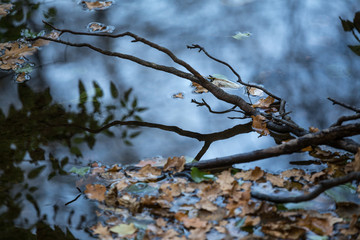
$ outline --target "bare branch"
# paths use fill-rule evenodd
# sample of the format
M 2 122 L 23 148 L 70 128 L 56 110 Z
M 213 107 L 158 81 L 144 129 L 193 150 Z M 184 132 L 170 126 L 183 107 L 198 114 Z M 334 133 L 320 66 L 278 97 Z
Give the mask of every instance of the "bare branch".
M 318 196 L 325 191 L 333 187 L 341 185 L 354 180 L 360 180 L 360 172 L 352 172 L 342 177 L 321 181 L 315 189 L 311 192 L 310 193 L 298 196 L 287 197 L 277 196 L 272 196 L 264 194 L 257 192 L 251 192 L 251 196 L 260 200 L 264 200 L 276 203 L 287 203 L 291 202 L 294 203 L 312 200 Z
M 225 65 L 236 75 L 238 79 L 237 82 L 238 82 L 248 87 L 253 87 L 259 89 L 263 91 L 270 96 L 280 101 L 281 101 L 281 98 L 271 93 L 264 88 L 260 86 L 254 85 L 256 84 L 251 84 L 243 82 L 239 74 L 235 71 L 231 65 L 210 55 L 204 48 L 199 45 L 195 44 L 194 44 L 190 46 L 187 46 L 187 48 L 192 49 L 199 49 L 199 52 L 203 51 L 202 52 L 211 59 L 215 61 Z
M 291 140 L 285 143 L 272 147 L 266 149 L 256 150 L 251 152 L 239 154 L 223 157 L 207 160 L 200 161 L 196 163 L 185 164 L 187 169 L 192 167 L 203 168 L 214 168 L 227 166 L 231 166 L 234 164 L 242 163 L 246 163 L 259 160 L 287 154 L 291 154 L 300 151 L 301 149 L 311 145 L 317 145 L 326 144 L 337 139 L 341 139 L 341 138 L 355 135 L 360 134 L 360 123 L 355 123 L 357 124 L 352 124 L 341 126 L 332 127 L 318 132 L 305 135 L 296 139 Z
M 230 112 L 239 112 L 245 114 L 243 113 L 245 112 L 236 110 L 234 109 L 238 106 L 235 106 L 227 110 L 221 111 L 213 111 L 209 105 L 208 105 L 204 99 L 202 99 L 202 102 L 199 102 L 194 99 L 192 99 L 191 102 L 197 104 L 197 106 L 206 106 L 208 108 L 209 112 L 216 114 L 222 114 Z
M 356 114 L 356 115 L 347 116 L 343 116 L 338 119 L 337 122 L 330 126 L 338 126 L 342 124 L 343 122 L 348 121 L 355 120 L 360 118 L 360 114 Z
M 336 106 L 336 104 L 348 109 L 354 111 L 358 113 L 360 113 L 360 109 L 349 105 L 338 101 L 329 97 L 328 96 L 328 100 L 332 101 L 334 106 L 335 104 Z

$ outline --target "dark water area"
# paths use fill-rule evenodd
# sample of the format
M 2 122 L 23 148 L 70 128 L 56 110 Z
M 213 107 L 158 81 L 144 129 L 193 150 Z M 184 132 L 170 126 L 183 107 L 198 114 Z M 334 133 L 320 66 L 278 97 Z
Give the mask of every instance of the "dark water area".
M 216 99 L 209 94 L 195 94 L 190 82 L 166 73 L 146 68 L 129 61 L 102 55 L 86 48 L 76 48 L 52 42 L 26 58 L 33 64 L 29 73 L 30 80 L 23 83 L 15 83 L 14 78 L 15 74 L 9 71 L 0 71 L 0 156 L 1 160 L 0 177 L 1 185 L 0 226 L 3 239 L 35 239 L 36 229 L 42 229 L 44 234 L 54 235 L 53 239 L 72 239 L 68 231 L 77 239 L 91 239 L 87 227 L 96 224 L 95 204 L 82 196 L 75 202 L 65 205 L 79 194 L 75 183 L 81 178 L 68 172 L 73 167 L 82 167 L 97 162 L 107 165 L 136 163 L 143 159 L 157 157 L 187 156 L 193 159 L 203 146 L 202 142 L 157 129 L 115 126 L 99 133 L 92 133 L 66 124 L 78 125 L 96 129 L 113 120 L 137 120 L 174 126 L 194 132 L 207 133 L 222 131 L 238 124 L 247 124 L 249 120 L 231 119 L 227 117 L 241 117 L 240 113 L 212 114 L 204 107 L 197 107 L 190 99 L 199 101 L 203 98 L 215 111 L 223 111 L 233 106 Z M 186 45 L 199 44 L 214 56 L 231 64 L 240 74 L 244 82 L 259 84 L 287 101 L 287 110 L 294 121 L 304 128 L 312 126 L 326 128 L 336 121 L 339 116 L 352 114 L 349 110 L 334 105 L 326 98 L 330 97 L 350 105 L 359 106 L 360 73 L 358 52 L 348 48 L 359 44 L 351 32 L 345 32 L 339 18 L 352 20 L 359 9 L 360 1 L 322 0 L 290 1 L 286 0 L 272 1 L 249 0 L 183 1 L 115 1 L 113 5 L 105 10 L 93 11 L 86 10 L 80 1 L 67 0 L 57 1 L 1 1 L 15 4 L 10 14 L 0 19 L 0 39 L 2 43 L 19 39 L 21 30 L 28 29 L 36 33 L 46 29 L 41 20 L 49 21 L 57 27 L 86 32 L 89 22 L 98 22 L 115 27 L 113 34 L 129 31 L 170 49 L 177 56 L 190 64 L 203 75 L 222 74 L 231 80 L 236 81 L 230 70 L 194 50 L 187 49 Z M 60 39 L 79 43 L 86 42 L 104 49 L 129 54 L 160 64 L 177 67 L 166 55 L 128 38 L 114 39 L 64 34 Z M 255 132 L 247 132 L 231 138 L 213 143 L 202 159 L 207 159 L 245 152 L 276 145 L 272 137 L 261 137 Z M 305 153 L 238 165 L 243 169 L 258 166 L 268 171 L 277 172 L 292 167 L 290 161 L 311 159 Z M 238 40 L 231 37 L 239 31 L 251 35 Z M 226 90 L 244 97 L 244 89 Z M 178 92 L 184 93 L 184 99 L 172 98 Z M 305 166 L 306 171 L 319 166 Z

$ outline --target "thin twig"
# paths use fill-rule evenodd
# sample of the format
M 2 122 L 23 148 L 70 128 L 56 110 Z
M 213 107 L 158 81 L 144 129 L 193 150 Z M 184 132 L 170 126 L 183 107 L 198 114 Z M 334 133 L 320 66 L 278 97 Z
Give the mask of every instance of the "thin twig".
M 356 115 L 347 116 L 343 116 L 338 119 L 337 122 L 332 125 L 331 126 L 331 127 L 336 126 L 340 126 L 343 122 L 348 121 L 359 119 L 360 119 L 360 114 L 356 114 Z
M 231 65 L 210 55 L 204 48 L 197 44 L 192 44 L 191 46 L 189 45 L 188 44 L 187 48 L 192 49 L 199 49 L 199 52 L 203 51 L 202 52 L 211 59 L 215 61 L 225 65 L 236 75 L 238 79 L 237 82 L 238 82 L 248 87 L 253 87 L 261 90 L 270 96 L 280 101 L 281 101 L 281 98 L 275 95 L 268 91 L 264 88 L 260 86 L 254 85 L 256 84 L 251 84 L 243 82 L 239 74 L 235 71 Z
M 347 104 L 343 103 L 329 97 L 327 99 L 333 102 L 333 105 L 337 105 L 336 104 L 348 109 L 354 111 L 358 113 L 360 113 L 360 109 L 353 106 L 351 106 Z
M 360 180 L 360 172 L 352 172 L 342 177 L 321 181 L 315 189 L 311 192 L 310 193 L 298 196 L 285 197 L 279 196 L 272 196 L 260 193 L 261 192 L 251 192 L 251 196 L 260 200 L 271 201 L 269 202 L 280 203 L 287 203 L 291 202 L 294 203 L 312 200 L 318 196 L 325 191 L 333 187 L 341 185 L 354 180 Z
M 208 108 L 209 112 L 216 114 L 222 114 L 230 112 L 239 112 L 244 114 L 244 112 L 242 111 L 236 110 L 234 109 L 238 106 L 233 106 L 232 108 L 222 111 L 213 111 L 209 105 L 208 105 L 204 99 L 202 99 L 202 102 L 199 102 L 194 99 L 192 99 L 191 102 L 197 104 L 197 106 L 206 106 Z

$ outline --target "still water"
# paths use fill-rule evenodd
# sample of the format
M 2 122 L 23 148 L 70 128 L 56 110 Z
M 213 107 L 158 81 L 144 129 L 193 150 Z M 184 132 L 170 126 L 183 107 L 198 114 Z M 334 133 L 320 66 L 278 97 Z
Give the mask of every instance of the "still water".
M 14 233 L 31 238 L 38 224 L 43 223 L 44 228 L 57 226 L 64 232 L 68 229 L 77 238 L 83 239 L 90 238 L 85 228 L 96 223 L 95 210 L 96 206 L 82 197 L 68 205 L 63 205 L 78 195 L 75 183 L 78 177 L 66 174 L 72 166 L 81 167 L 93 162 L 99 162 L 106 165 L 135 163 L 142 159 L 160 156 L 165 157 L 186 155 L 193 158 L 203 146 L 201 142 L 157 129 L 113 127 L 104 132 L 93 134 L 61 125 L 65 123 L 81 124 L 95 129 L 112 120 L 136 120 L 140 118 L 144 121 L 177 126 L 185 130 L 203 133 L 210 133 L 224 130 L 238 124 L 246 124 L 248 120 L 231 119 L 227 117 L 240 117 L 239 113 L 212 114 L 204 107 L 197 107 L 190 99 L 205 99 L 214 111 L 222 111 L 232 107 L 207 94 L 195 94 L 190 82 L 169 74 L 145 68 L 129 61 L 102 55 L 85 48 L 77 48 L 51 43 L 27 58 L 33 65 L 29 81 L 19 84 L 14 82 L 14 74 L 10 72 L 0 72 L 0 114 L 1 192 L 1 205 L 0 209 L 2 230 L 9 239 L 16 239 Z M 244 82 L 258 83 L 287 101 L 287 110 L 292 111 L 291 117 L 304 128 L 312 127 L 327 128 L 340 116 L 351 113 L 338 106 L 333 106 L 327 96 L 352 105 L 358 105 L 360 82 L 359 57 L 347 46 L 359 44 L 350 32 L 344 32 L 339 18 L 352 20 L 360 2 L 335 0 L 331 1 L 246 0 L 182 1 L 115 1 L 112 6 L 104 10 L 86 10 L 80 1 L 69 0 L 55 1 L 5 1 L 15 5 L 10 14 L 0 19 L 0 42 L 12 41 L 19 38 L 21 29 L 28 29 L 37 33 L 45 29 L 42 19 L 50 22 L 57 27 L 86 32 L 89 22 L 97 22 L 114 27 L 114 33 L 129 31 L 168 48 L 204 75 L 221 74 L 232 80 L 237 80 L 228 69 L 194 50 L 187 49 L 186 45 L 199 44 L 214 56 L 231 64 L 240 74 Z M 86 42 L 107 50 L 129 54 L 160 64 L 177 67 L 168 57 L 140 43 L 133 43 L 130 38 L 113 39 L 65 34 L 60 39 L 79 43 Z M 253 132 L 213 143 L 202 159 L 207 159 L 249 151 L 274 145 L 273 138 L 259 136 Z M 305 155 L 295 155 L 256 162 L 261 168 L 275 172 L 291 167 L 288 161 L 310 159 Z M 239 40 L 232 37 L 238 32 L 251 34 Z M 244 97 L 244 89 L 228 90 Z M 184 94 L 184 99 L 171 97 L 180 92 Z M 249 169 L 255 164 L 238 166 Z

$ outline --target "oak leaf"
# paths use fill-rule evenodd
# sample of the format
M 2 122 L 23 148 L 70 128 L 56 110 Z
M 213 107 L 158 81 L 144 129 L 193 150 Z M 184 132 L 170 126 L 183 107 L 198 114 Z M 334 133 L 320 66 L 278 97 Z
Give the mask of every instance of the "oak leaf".
M 93 200 L 103 201 L 105 200 L 105 196 L 106 188 L 105 186 L 100 184 L 96 184 L 92 185 L 93 184 L 87 184 L 84 192 L 89 199 L 95 199 Z
M 265 136 L 270 134 L 269 130 L 267 128 L 266 121 L 265 123 L 266 118 L 264 116 L 260 115 L 255 115 L 257 116 L 251 116 L 253 120 L 252 124 L 252 128 L 262 136 Z
M 173 173 L 175 173 L 183 171 L 186 160 L 184 156 L 180 156 L 182 157 L 175 157 L 171 158 L 169 157 L 165 165 L 163 170 L 166 171 L 173 171 Z
M 264 98 L 261 99 L 256 103 L 251 106 L 255 108 L 260 108 L 264 109 L 269 108 L 272 103 L 274 103 L 275 99 L 273 97 L 269 96 L 268 97 L 264 99 Z

